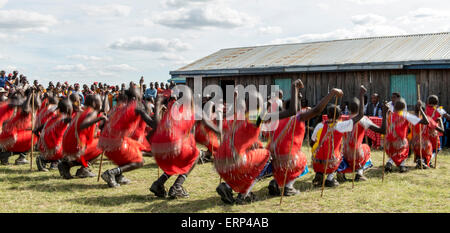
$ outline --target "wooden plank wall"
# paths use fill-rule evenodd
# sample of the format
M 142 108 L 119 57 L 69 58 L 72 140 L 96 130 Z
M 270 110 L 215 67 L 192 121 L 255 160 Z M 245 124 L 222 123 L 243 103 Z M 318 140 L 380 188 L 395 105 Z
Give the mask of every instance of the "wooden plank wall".
M 390 101 L 390 75 L 411 74 L 416 75 L 417 84 L 421 83 L 421 99 L 425 102 L 427 97 L 431 94 L 435 94 L 439 97 L 441 105 L 450 113 L 450 69 L 434 70 L 383 70 L 361 71 L 331 72 L 290 73 L 267 75 L 253 75 L 239 76 L 217 77 L 211 77 L 203 78 L 202 83 L 203 87 L 210 84 L 215 84 L 220 85 L 220 80 L 227 80 L 234 79 L 237 84 L 241 84 L 245 86 L 252 84 L 257 86 L 262 85 L 268 85 L 268 95 L 270 95 L 270 85 L 273 85 L 275 79 L 284 78 L 291 78 L 293 81 L 300 78 L 303 82 L 305 86 L 302 95 L 307 98 L 311 106 L 315 105 L 334 87 L 341 88 L 344 92 L 344 98 L 339 102 L 349 101 L 359 93 L 359 87 L 362 83 L 368 90 L 368 96 L 374 93 L 378 93 L 382 100 Z M 193 89 L 193 82 L 187 78 L 188 85 Z

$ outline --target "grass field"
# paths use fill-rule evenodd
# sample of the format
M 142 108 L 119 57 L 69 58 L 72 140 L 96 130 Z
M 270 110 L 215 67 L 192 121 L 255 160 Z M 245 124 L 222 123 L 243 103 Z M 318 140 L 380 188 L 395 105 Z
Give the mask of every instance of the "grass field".
M 386 175 L 384 183 L 381 182 L 382 151 L 372 152 L 372 160 L 375 166 L 365 174 L 370 180 L 356 184 L 353 190 L 351 182 L 347 182 L 334 189 L 325 188 L 324 197 L 320 199 L 320 189 L 312 188 L 311 183 L 313 176 L 312 171 L 296 181 L 295 187 L 301 190 L 301 195 L 283 198 L 283 206 L 279 206 L 279 197 L 269 197 L 267 188 L 270 178 L 258 182 L 253 189 L 260 201 L 246 205 L 236 205 L 232 206 L 223 204 L 215 190 L 219 182 L 219 177 L 211 163 L 198 165 L 191 174 L 184 185 L 190 194 L 190 198 L 173 200 L 157 198 L 147 189 L 157 177 L 158 171 L 153 158 L 145 157 L 146 164 L 143 168 L 124 174 L 133 182 L 129 185 L 111 189 L 101 180 L 97 183 L 97 178 L 64 180 L 59 175 L 57 170 L 46 172 L 37 172 L 33 163 L 34 171 L 30 171 L 30 165 L 14 166 L 16 165 L 0 166 L 0 212 L 30 212 L 34 213 L 49 212 L 72 212 L 76 213 L 109 212 L 151 212 L 155 213 L 166 212 L 212 212 L 216 213 L 231 212 L 381 212 L 450 212 L 450 149 L 440 153 L 438 157 L 438 169 L 414 170 L 411 159 L 408 160 L 409 172 L 400 174 L 396 168 L 394 173 Z M 113 163 L 105 162 L 102 170 L 113 168 Z M 166 184 L 167 190 L 174 183 L 175 178 L 171 178 Z M 93 166 L 93 173 L 98 173 L 98 163 Z M 11 163 L 14 159 L 18 156 L 10 157 Z M 72 168 L 73 175 L 77 168 Z

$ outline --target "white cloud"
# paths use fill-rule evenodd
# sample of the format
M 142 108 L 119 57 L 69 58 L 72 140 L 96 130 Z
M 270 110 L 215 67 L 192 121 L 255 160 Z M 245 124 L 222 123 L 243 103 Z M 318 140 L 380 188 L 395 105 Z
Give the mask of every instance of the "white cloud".
M 351 3 L 355 3 L 361 5 L 380 5 L 389 4 L 397 1 L 399 0 L 344 0 Z
M 281 34 L 283 31 L 281 27 L 275 26 L 267 26 L 265 27 L 260 27 L 258 30 L 260 34 L 270 34 L 268 35 L 275 34 Z
M 359 38 L 380 36 L 401 35 L 408 34 L 405 30 L 398 28 L 394 26 L 384 25 L 357 25 L 350 29 L 339 29 L 331 31 L 326 33 L 306 34 L 295 37 L 282 38 L 271 41 L 271 44 L 299 43 L 307 42 L 322 41 L 335 40 L 342 39 Z
M 25 11 L 21 10 L 0 10 L 0 29 L 16 31 L 30 31 L 47 32 L 50 27 L 58 23 L 58 20 L 54 16 L 50 15 L 46 15 L 34 12 Z
M 59 65 L 55 67 L 54 66 L 54 70 L 58 71 L 71 72 L 86 71 L 88 69 L 82 64 L 77 64 L 73 65 Z
M 325 3 L 319 3 L 318 2 L 317 7 L 323 10 L 328 10 L 330 7 L 331 6 Z
M 16 66 L 8 65 L 4 68 L 1 69 L 3 69 L 7 72 L 12 73 L 12 71 L 17 70 L 18 70 L 18 67 Z
M 365 14 L 363 15 L 356 15 L 352 17 L 351 16 L 351 20 L 354 24 L 358 25 L 377 24 L 382 24 L 386 22 L 386 18 L 385 17 L 374 14 Z
M 128 39 L 121 39 L 109 45 L 109 48 L 115 49 L 126 50 L 143 50 L 157 52 L 174 51 L 178 50 L 179 51 L 187 50 L 192 47 L 187 43 L 183 42 L 178 39 L 174 39 L 170 40 L 159 38 L 137 37 L 132 37 Z
M 121 64 L 117 65 L 111 65 L 106 67 L 107 70 L 112 71 L 120 72 L 123 71 L 137 71 L 137 69 L 127 64 Z
M 79 60 L 92 61 L 110 61 L 113 59 L 109 57 L 103 57 L 91 56 L 78 54 L 76 55 L 69 56 L 66 58 Z
M 446 21 L 447 26 L 450 19 L 450 11 L 446 10 L 440 10 L 428 8 L 420 8 L 418 9 L 410 12 L 406 15 L 398 18 L 399 22 L 406 24 L 412 24 L 410 23 L 418 24 L 427 22 L 440 21 Z
M 0 0 L 0 8 L 2 8 L 8 1 L 9 0 Z
M 131 7 L 125 5 L 115 4 L 109 4 L 111 5 L 93 6 L 95 5 L 85 6 L 81 6 L 82 10 L 84 10 L 86 14 L 90 16 L 109 17 L 125 17 L 129 15 L 131 11 Z
M 173 28 L 194 29 L 199 29 L 211 27 L 226 28 L 233 28 L 253 25 L 257 20 L 243 12 L 237 11 L 220 4 L 212 4 L 207 6 L 187 8 L 181 8 L 176 10 L 166 11 L 156 15 L 153 19 L 154 23 Z
M 19 36 L 11 34 L 8 34 L 0 33 L 0 41 L 11 42 L 13 42 L 19 39 Z

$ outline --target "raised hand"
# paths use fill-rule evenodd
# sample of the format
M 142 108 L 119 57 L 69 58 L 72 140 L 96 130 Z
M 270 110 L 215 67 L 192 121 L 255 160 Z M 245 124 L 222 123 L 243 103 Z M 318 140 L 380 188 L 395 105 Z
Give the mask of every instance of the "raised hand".
M 303 89 L 304 87 L 304 86 L 303 82 L 299 79 L 298 79 L 294 82 L 294 86 L 299 89 Z
M 362 84 L 360 87 L 360 94 L 363 95 L 367 92 L 367 90 Z
M 342 90 L 337 88 L 334 88 L 330 91 L 338 97 L 342 97 L 344 94 Z

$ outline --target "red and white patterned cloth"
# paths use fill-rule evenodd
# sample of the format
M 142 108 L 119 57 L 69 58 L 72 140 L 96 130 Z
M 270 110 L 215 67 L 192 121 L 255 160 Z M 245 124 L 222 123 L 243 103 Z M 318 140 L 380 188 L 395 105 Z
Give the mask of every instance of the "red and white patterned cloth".
M 381 145 L 381 134 L 375 132 L 371 130 L 366 130 L 366 131 L 365 135 L 373 141 L 372 146 L 372 147 L 377 148 L 379 148 Z M 370 120 L 375 124 L 381 127 L 382 123 L 382 118 L 376 117 L 369 117 Z M 344 121 L 349 119 L 349 116 L 347 115 L 342 115 L 340 118 L 340 120 Z M 326 115 L 322 115 L 322 121 L 324 122 L 328 120 L 328 116 Z

